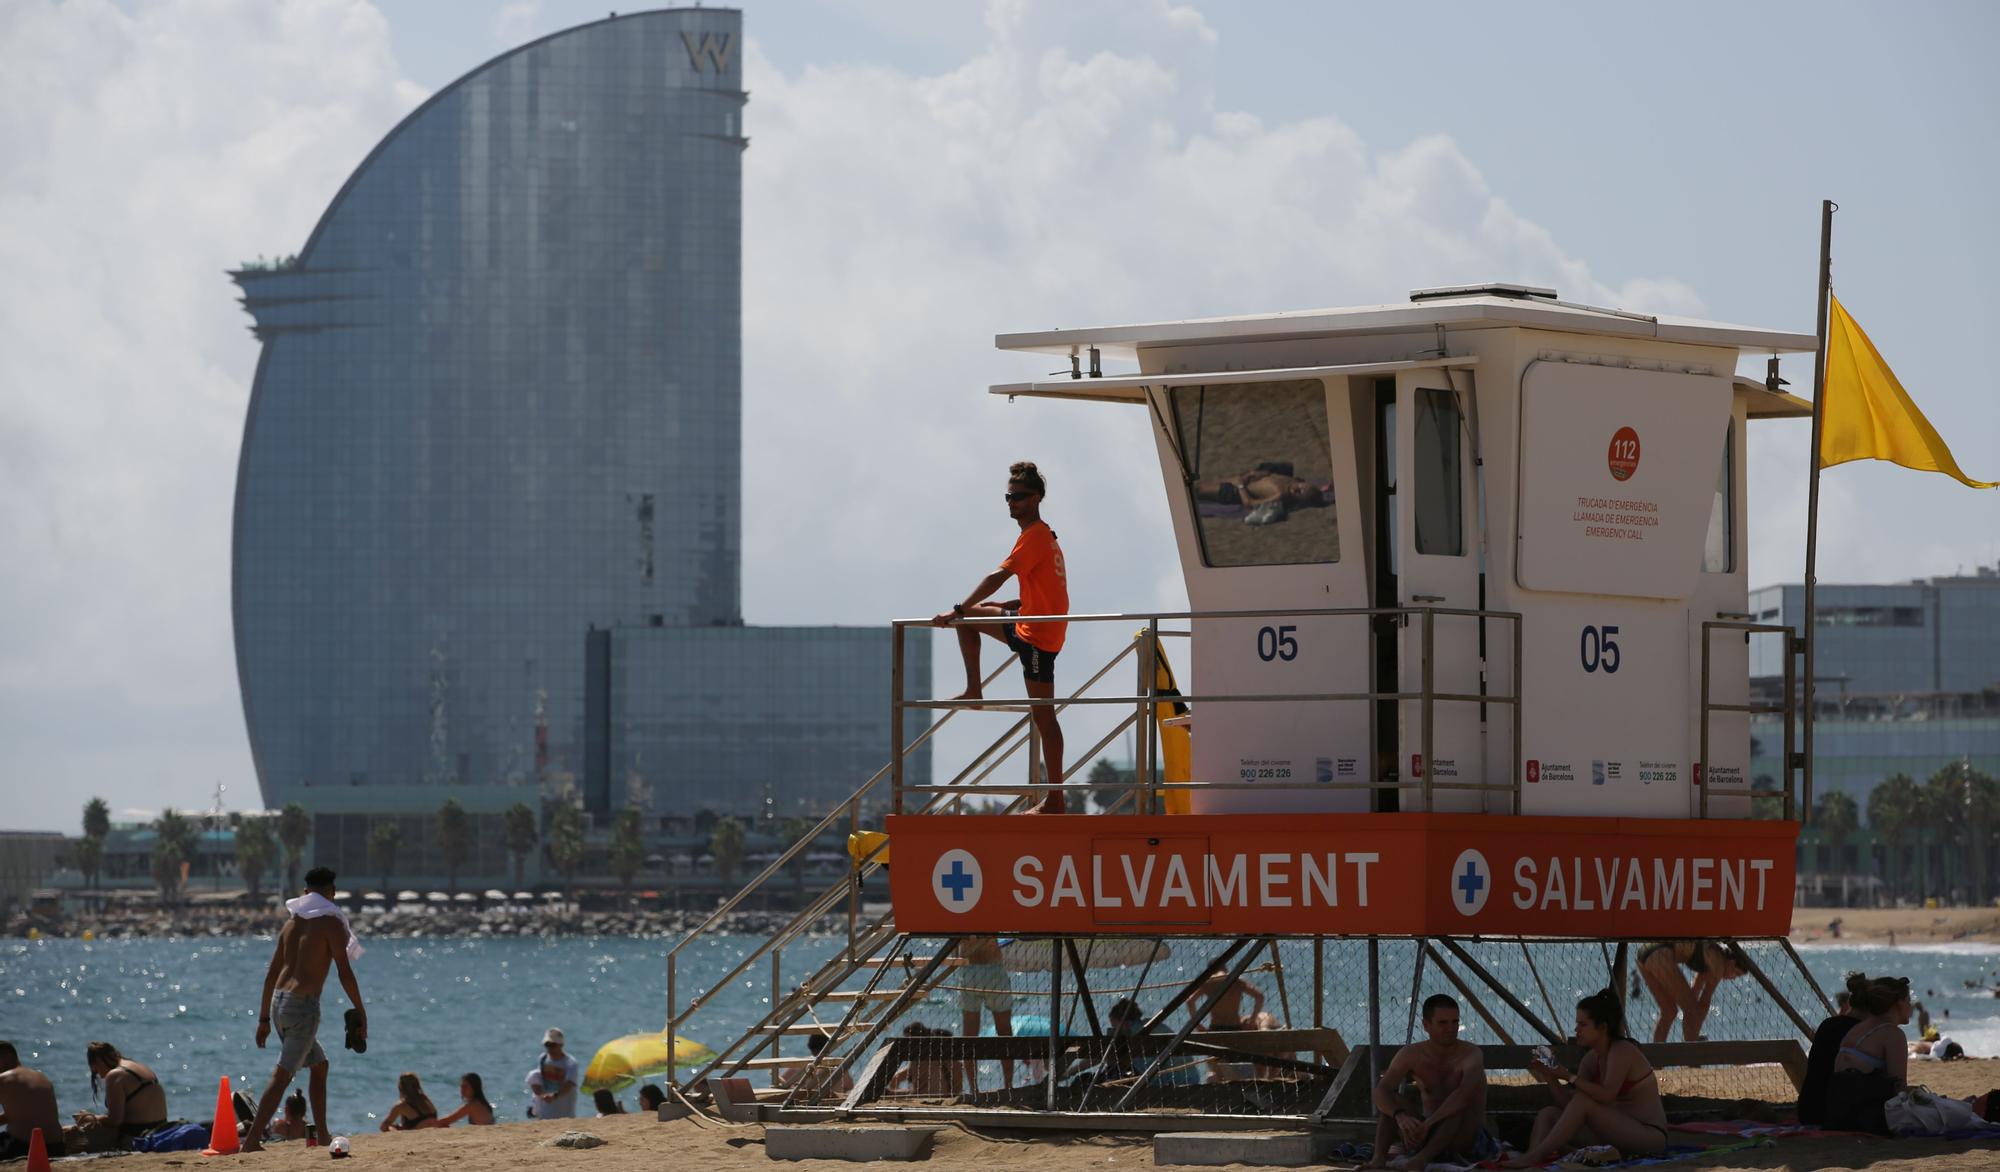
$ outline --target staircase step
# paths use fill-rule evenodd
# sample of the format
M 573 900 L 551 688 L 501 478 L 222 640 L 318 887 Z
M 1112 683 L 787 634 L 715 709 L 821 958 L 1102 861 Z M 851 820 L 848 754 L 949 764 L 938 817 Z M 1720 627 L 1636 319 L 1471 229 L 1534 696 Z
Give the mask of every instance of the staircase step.
M 733 1069 L 763 1069 L 804 1067 L 812 1064 L 816 1060 L 810 1055 L 795 1056 L 763 1057 L 732 1061 L 726 1064 Z
M 904 956 L 892 957 L 870 957 L 857 962 L 860 968 L 874 968 L 889 967 L 906 968 L 914 971 L 923 968 L 928 962 L 928 958 Z M 947 968 L 958 968 L 964 965 L 964 960 L 956 956 L 944 958 L 940 967 Z
M 851 1002 L 864 999 L 877 1000 L 889 1000 L 902 995 L 903 989 L 899 987 L 891 989 L 878 988 L 872 991 L 855 990 L 851 991 L 836 991 L 821 995 L 818 999 L 821 1003 L 830 1002 Z

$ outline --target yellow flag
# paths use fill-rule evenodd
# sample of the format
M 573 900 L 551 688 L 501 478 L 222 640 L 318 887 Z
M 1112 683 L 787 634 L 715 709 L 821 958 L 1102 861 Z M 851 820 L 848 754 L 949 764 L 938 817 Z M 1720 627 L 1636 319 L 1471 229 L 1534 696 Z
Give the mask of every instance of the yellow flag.
M 2000 484 L 1972 480 L 1961 471 L 1945 442 L 1922 414 L 1869 339 L 1836 298 L 1831 298 L 1819 466 L 1828 467 L 1854 460 L 1879 458 L 1914 470 L 1944 473 L 1974 488 L 1996 488 Z

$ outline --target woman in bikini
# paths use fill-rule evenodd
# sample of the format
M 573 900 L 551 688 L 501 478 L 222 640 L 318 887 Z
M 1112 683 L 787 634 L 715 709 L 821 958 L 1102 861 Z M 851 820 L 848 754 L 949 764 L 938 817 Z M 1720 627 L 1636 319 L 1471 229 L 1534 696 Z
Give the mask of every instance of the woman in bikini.
M 1587 1051 L 1574 1074 L 1559 1065 L 1530 1064 L 1530 1074 L 1549 1086 L 1556 1104 L 1539 1112 L 1533 1124 L 1530 1149 L 1506 1162 L 1511 1168 L 1543 1165 L 1564 1145 L 1610 1144 L 1626 1157 L 1661 1154 L 1667 1146 L 1667 1122 L 1655 1072 L 1637 1045 L 1626 1036 L 1621 1007 L 1613 990 L 1605 989 L 1578 1002 L 1575 1022 L 1577 1042 Z
M 1867 1131 L 1889 1135 L 1884 1104 L 1905 1086 L 1908 1056 L 1907 1041 L 1901 1027 L 1910 1021 L 1912 1009 L 1907 978 L 1869 978 L 1859 973 L 1850 975 L 1847 982 L 1852 1010 L 1859 1018 L 1842 1039 L 1825 1092 L 1822 1126 L 1830 1130 Z
M 1711 940 L 1686 940 L 1651 944 L 1637 955 L 1637 969 L 1660 1009 L 1652 1040 L 1664 1044 L 1677 1017 L 1683 1019 L 1683 1040 L 1697 1041 L 1721 981 L 1740 978 L 1747 969 L 1741 950 L 1733 946 L 1726 947 Z M 1681 973 L 1684 966 L 1693 980 Z
M 122 1056 L 116 1047 L 107 1042 L 95 1041 L 87 1044 L 86 1053 L 94 1097 L 100 1093 L 106 1108 L 104 1115 L 89 1117 L 90 1121 L 105 1123 L 115 1128 L 121 1139 L 129 1140 L 147 1135 L 167 1123 L 168 1106 L 164 1089 L 150 1067 Z
M 423 1091 L 419 1078 L 414 1072 L 404 1072 L 398 1079 L 399 1100 L 384 1117 L 378 1131 L 425 1129 L 438 1126 L 438 1113 L 433 1103 Z
M 484 1094 L 482 1077 L 475 1072 L 467 1072 L 461 1078 L 460 1089 L 462 1104 L 458 1109 L 440 1119 L 436 1126 L 447 1127 L 464 1119 L 470 1125 L 492 1125 L 495 1121 L 494 1109 Z

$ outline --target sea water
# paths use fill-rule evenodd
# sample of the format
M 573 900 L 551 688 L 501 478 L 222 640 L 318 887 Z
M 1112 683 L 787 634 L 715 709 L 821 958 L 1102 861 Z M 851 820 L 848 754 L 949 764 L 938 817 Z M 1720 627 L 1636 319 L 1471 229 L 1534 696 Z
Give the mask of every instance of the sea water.
M 376 939 L 355 967 L 369 1019 L 368 1050 L 361 1056 L 342 1049 L 344 997 L 331 970 L 322 997 L 321 1043 L 331 1060 L 328 1112 L 336 1132 L 374 1131 L 396 1101 L 398 1075 L 413 1070 L 442 1113 L 457 1109 L 459 1075 L 477 1071 L 501 1122 L 525 1117 L 525 1080 L 541 1054 L 542 1033 L 551 1026 L 564 1030 L 569 1052 L 583 1068 L 601 1043 L 629 1033 L 661 1030 L 666 1019 L 666 940 L 629 938 L 493 939 Z M 266 938 L 0 941 L 0 1039 L 13 1040 L 24 1062 L 51 1076 L 65 1120 L 73 1110 L 104 1110 L 92 1096 L 84 1052 L 87 1042 L 105 1040 L 154 1069 L 168 1091 L 170 1116 L 208 1121 L 221 1075 L 257 1099 L 280 1052 L 274 1033 L 264 1051 L 254 1045 L 260 994 L 273 943 Z M 768 1013 L 769 961 L 765 958 L 702 1011 L 698 1040 L 720 1048 Z M 682 1001 L 712 984 L 761 941 L 749 936 L 710 936 L 681 954 L 676 971 Z M 832 939 L 802 939 L 787 946 L 781 979 L 794 984 L 839 947 Z M 578 1113 L 595 1114 L 582 1095 Z M 622 1096 L 628 1109 L 637 1106 L 631 1091 Z
M 526 1083 L 546 1027 L 561 1027 L 578 1062 L 585 1066 L 601 1043 L 625 1034 L 660 1029 L 666 1017 L 665 939 L 566 938 L 553 940 L 419 939 L 373 941 L 356 968 L 370 1020 L 369 1052 L 359 1056 L 341 1049 L 341 1013 L 346 1004 L 332 973 L 323 996 L 321 1040 L 332 1060 L 328 1113 L 337 1132 L 372 1131 L 395 1102 L 397 1075 L 413 1070 L 442 1112 L 456 1109 L 460 1073 L 479 1072 L 501 1122 L 524 1117 Z M 254 1044 L 259 995 L 272 948 L 270 938 L 224 939 L 0 942 L 0 1035 L 54 1080 L 62 1112 L 103 1109 L 91 1094 L 83 1047 L 101 1039 L 154 1068 L 167 1088 L 173 1118 L 209 1119 L 221 1075 L 256 1098 L 278 1056 L 275 1036 L 262 1052 Z M 1830 996 L 1847 971 L 1908 976 L 1938 1026 L 1976 1056 L 2000 1055 L 2000 1001 L 1993 996 L 2000 946 L 1958 943 L 1898 947 L 1800 946 L 1801 955 Z M 770 962 L 762 958 L 712 1001 L 682 1033 L 719 1049 L 768 1013 Z M 717 934 L 684 951 L 676 965 L 681 1001 L 710 986 L 761 942 L 758 937 Z M 836 939 L 804 939 L 787 946 L 781 980 L 793 985 L 839 948 Z M 1151 980 L 1183 978 L 1200 968 L 1193 949 L 1185 949 L 1150 973 Z M 1400 1041 L 1404 1023 L 1400 995 L 1384 1013 L 1384 1033 Z M 1727 984 L 1717 1004 L 1755 995 L 1747 980 Z M 1633 1024 L 1648 1027 L 1653 1014 L 1639 993 Z M 1528 973 L 1495 973 L 1521 990 L 1532 987 Z M 1038 977 L 1016 975 L 1017 990 L 1040 986 Z M 947 993 L 934 1009 L 956 1010 Z

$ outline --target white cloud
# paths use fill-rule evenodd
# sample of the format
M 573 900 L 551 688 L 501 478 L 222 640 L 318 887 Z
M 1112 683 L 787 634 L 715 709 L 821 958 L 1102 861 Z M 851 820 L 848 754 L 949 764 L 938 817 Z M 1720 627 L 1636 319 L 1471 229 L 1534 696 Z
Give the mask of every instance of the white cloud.
M 1155 463 L 1138 420 L 1116 407 L 999 403 L 982 388 L 1049 367 L 991 350 L 996 330 L 1399 300 L 1410 287 L 1496 278 L 1554 285 L 1572 299 L 1693 314 L 1701 301 L 1669 273 L 1605 280 L 1499 195 L 1451 138 L 1374 145 L 1330 115 L 1272 123 L 1215 106 L 1215 33 L 1195 9 L 1154 2 L 1074 5 L 1005 0 L 990 5 L 984 45 L 955 69 L 924 77 L 862 64 L 778 72 L 751 42 L 745 171 L 746 609 L 754 622 L 874 622 L 942 607 L 992 564 L 1010 539 L 996 481 L 1007 460 L 1036 457 L 1053 476 L 1049 513 L 1066 543 L 1080 609 L 1132 610 L 1180 602 Z M 379 12 L 359 0 L 157 0 L 130 13 L 103 0 L 0 6 L 0 346 L 0 540 L 11 556 L 0 586 L 0 701 L 12 752 L 0 776 L 16 794 L 30 781 L 75 789 L 8 810 L 15 825 L 71 825 L 82 791 L 100 788 L 116 806 L 200 801 L 217 777 L 252 794 L 230 643 L 228 561 L 236 452 L 256 349 L 221 270 L 254 254 L 294 252 L 349 172 L 422 93 L 401 78 Z M 528 35 L 540 12 L 532 3 L 496 8 L 494 36 Z
M 510 48 L 521 43 L 535 35 L 541 18 L 541 6 L 538 0 L 515 0 L 501 5 L 492 22 L 492 31 L 495 41 L 504 47 Z
M 223 271 L 246 257 L 297 250 L 326 202 L 376 139 L 422 96 L 395 71 L 381 14 L 353 0 L 164 0 L 130 10 L 99 0 L 0 6 L 0 235 L 0 547 L 8 551 L 0 588 L 0 711 L 11 751 L 0 776 L 10 795 L 9 824 L 72 826 L 84 796 L 101 791 L 115 807 L 201 801 L 218 778 L 247 801 L 254 793 L 236 688 L 229 612 L 229 539 L 237 448 L 256 350 Z

